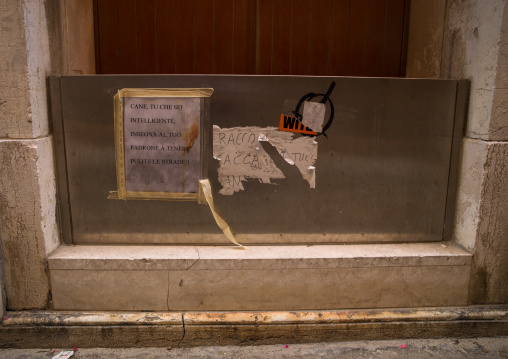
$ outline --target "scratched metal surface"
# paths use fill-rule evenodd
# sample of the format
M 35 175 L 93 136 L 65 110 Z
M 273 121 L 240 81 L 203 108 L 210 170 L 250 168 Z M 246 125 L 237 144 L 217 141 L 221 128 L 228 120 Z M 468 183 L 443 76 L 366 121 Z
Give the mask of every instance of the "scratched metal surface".
M 62 126 L 62 138 L 54 139 L 65 143 L 65 163 L 57 165 L 64 166 L 68 178 L 58 178 L 60 190 L 68 189 L 71 233 L 64 233 L 67 242 L 82 243 L 193 243 L 209 244 L 228 243 L 216 225 L 208 207 L 193 202 L 131 201 L 107 200 L 108 192 L 116 189 L 113 114 L 113 96 L 120 88 L 182 88 L 211 87 L 215 89 L 210 101 L 210 120 L 206 125 L 208 130 L 207 159 L 207 172 L 213 188 L 216 208 L 245 244 L 268 243 L 388 242 L 442 241 L 444 219 L 454 213 L 445 213 L 452 154 L 452 142 L 455 121 L 455 107 L 458 82 L 453 80 L 432 80 L 272 76 L 251 76 L 150 75 L 146 76 L 64 76 L 60 78 L 61 92 L 61 112 L 53 114 L 55 127 Z M 228 197 L 218 194 L 217 161 L 212 158 L 211 125 L 217 125 L 223 128 L 239 126 L 277 126 L 281 113 L 290 114 L 299 99 L 309 92 L 325 92 L 333 79 L 337 84 L 330 98 L 335 107 L 335 119 L 327 133 L 329 138 L 319 137 L 316 167 L 316 188 L 311 190 L 295 168 L 275 159 L 288 178 L 274 181 L 277 185 L 260 184 L 256 179 L 244 183 L 245 190 Z M 458 151 L 458 143 L 453 143 L 453 151 Z

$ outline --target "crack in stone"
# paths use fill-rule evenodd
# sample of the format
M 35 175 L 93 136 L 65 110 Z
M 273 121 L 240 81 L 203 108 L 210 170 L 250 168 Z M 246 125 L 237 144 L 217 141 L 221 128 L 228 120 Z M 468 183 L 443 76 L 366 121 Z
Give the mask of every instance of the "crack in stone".
M 508 126 L 502 126 L 497 129 L 489 132 L 489 134 L 493 134 L 493 133 L 497 132 L 506 128 L 508 128 Z
M 187 268 L 184 270 L 189 270 L 197 264 L 200 259 L 199 251 L 198 251 L 196 247 L 193 247 L 195 250 L 197 254 L 198 258 L 198 259 L 194 262 Z
M 170 310 L 169 307 L 169 301 L 170 285 L 170 271 L 168 270 L 167 287 L 167 301 L 166 299 L 167 308 L 168 312 Z
M 480 133 L 473 131 L 470 132 L 474 135 L 481 136 L 485 136 L 490 135 L 506 128 L 508 128 L 508 126 L 501 126 L 495 130 L 484 133 Z M 502 142 L 504 140 L 483 140 L 486 141 L 500 141 Z
M 182 319 L 183 333 L 182 337 L 178 343 L 177 347 L 180 348 L 180 344 L 181 344 L 185 337 L 186 332 L 185 327 L 185 317 L 184 319 L 185 312 L 182 312 Z

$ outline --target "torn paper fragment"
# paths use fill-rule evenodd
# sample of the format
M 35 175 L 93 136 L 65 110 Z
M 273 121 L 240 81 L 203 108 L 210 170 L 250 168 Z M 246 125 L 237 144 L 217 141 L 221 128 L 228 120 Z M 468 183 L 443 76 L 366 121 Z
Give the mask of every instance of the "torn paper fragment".
M 326 105 L 323 103 L 304 101 L 303 107 L 302 124 L 310 128 L 315 132 L 320 133 L 323 131 L 325 116 L 326 109 Z
M 303 178 L 309 182 L 310 188 L 315 188 L 315 167 L 313 166 L 317 158 L 317 143 L 312 137 L 299 137 L 295 139 L 286 140 L 285 138 L 277 135 L 282 132 L 279 131 L 266 135 L 266 140 L 275 147 L 280 155 L 291 165 L 296 165 Z
M 73 356 L 74 355 L 74 351 L 63 351 L 54 356 L 53 357 L 52 359 L 58 359 L 69 358 Z
M 284 179 L 284 175 L 258 141 L 266 141 L 273 145 L 281 156 L 291 165 L 296 165 L 303 177 L 308 181 L 311 188 L 315 188 L 315 173 L 314 166 L 317 156 L 317 143 L 311 137 L 301 137 L 294 139 L 294 133 L 280 131 L 274 127 L 263 128 L 259 127 L 239 127 L 222 129 L 217 126 L 213 126 L 213 157 L 220 162 L 218 172 L 218 179 L 222 187 L 219 193 L 229 195 L 244 189 L 242 183 L 250 179 L 256 179 L 263 183 L 272 184 L 271 179 Z
M 303 175 L 305 179 L 307 179 L 310 185 L 310 188 L 315 188 L 315 168 L 314 166 L 310 166 L 307 168 L 307 172 L 304 176 L 302 172 L 302 176 Z M 308 179 L 306 178 L 307 176 L 308 178 Z
M 221 162 L 218 171 L 219 178 L 222 188 L 218 193 L 230 195 L 236 192 L 244 189 L 242 182 L 246 181 L 249 178 L 257 179 L 263 183 L 271 183 L 271 179 L 278 179 L 285 178 L 283 174 L 258 142 L 258 136 L 268 129 L 258 127 L 221 129 L 217 126 L 213 127 L 213 157 Z M 289 133 L 288 139 L 292 136 Z M 272 131 L 277 131 L 274 127 Z

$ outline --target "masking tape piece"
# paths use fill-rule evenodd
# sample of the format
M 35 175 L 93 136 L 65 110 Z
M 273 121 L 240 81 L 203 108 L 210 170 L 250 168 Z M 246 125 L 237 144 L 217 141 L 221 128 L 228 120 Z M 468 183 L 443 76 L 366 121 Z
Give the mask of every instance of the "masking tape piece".
M 180 193 L 158 192 L 144 192 L 126 191 L 123 199 L 136 200 L 155 200 L 178 201 L 194 201 L 199 200 L 199 193 Z M 116 200 L 120 199 L 118 191 L 109 191 L 109 195 L 106 199 L 112 199 Z
M 323 130 L 325 118 L 326 106 L 324 103 L 311 102 L 305 101 L 304 103 L 302 119 L 302 124 L 310 128 L 316 132 L 322 132 Z
M 215 89 L 209 88 L 159 88 L 155 89 L 147 88 L 125 88 L 118 91 L 121 97 L 210 97 Z
M 198 194 L 198 204 L 206 205 L 207 203 L 203 190 L 202 185 L 199 185 Z
M 210 183 L 208 179 L 204 179 L 199 181 L 201 188 L 206 200 L 217 223 L 219 227 L 230 241 L 242 249 L 246 249 L 244 246 L 237 242 L 229 226 L 219 214 L 215 211 L 214 206 Z
M 124 159 L 124 144 L 123 121 L 123 111 L 122 98 L 120 92 L 114 96 L 114 105 L 115 109 L 114 114 L 115 145 L 116 166 L 118 197 L 118 198 L 122 200 L 126 200 L 125 166 Z

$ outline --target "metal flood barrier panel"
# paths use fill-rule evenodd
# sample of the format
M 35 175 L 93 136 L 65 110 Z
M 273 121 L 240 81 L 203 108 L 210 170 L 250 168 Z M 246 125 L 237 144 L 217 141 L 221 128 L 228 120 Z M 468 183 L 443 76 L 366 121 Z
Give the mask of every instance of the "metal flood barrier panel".
M 54 76 L 50 78 L 61 231 L 66 243 L 142 244 L 147 243 L 182 244 L 225 244 L 230 243 L 218 227 L 208 207 L 195 201 L 108 200 L 109 192 L 116 189 L 114 120 L 113 96 L 125 88 L 213 88 L 203 125 L 204 177 L 210 180 L 216 210 L 231 227 L 241 244 L 365 243 L 440 241 L 450 239 L 455 199 L 458 155 L 466 113 L 469 86 L 467 81 L 441 80 L 325 77 L 269 76 L 136 75 L 132 76 Z M 336 85 L 329 98 L 334 108 L 333 120 L 324 136 L 316 136 L 315 189 L 311 187 L 294 166 L 284 161 L 275 150 L 262 145 L 286 178 L 272 179 L 270 185 L 252 177 L 242 181 L 243 189 L 228 195 L 219 193 L 221 186 L 218 179 L 221 162 L 214 158 L 213 126 L 227 128 L 278 127 L 281 115 L 292 116 L 299 101 L 306 93 L 325 93 L 333 80 Z M 329 118 L 331 110 L 327 105 L 325 118 Z M 293 153 L 294 161 L 302 154 Z M 295 140 L 303 135 L 294 133 Z

